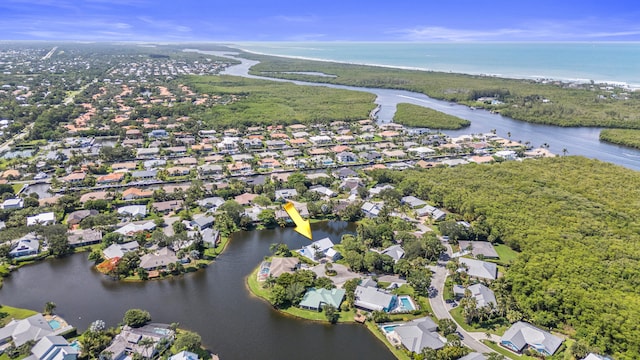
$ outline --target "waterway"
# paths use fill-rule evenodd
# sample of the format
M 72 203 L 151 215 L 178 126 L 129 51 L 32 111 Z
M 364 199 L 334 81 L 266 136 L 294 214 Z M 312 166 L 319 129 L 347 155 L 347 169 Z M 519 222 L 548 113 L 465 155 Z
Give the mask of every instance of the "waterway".
M 640 151 L 599 141 L 600 128 L 576 127 L 569 128 L 529 123 L 481 110 L 474 110 L 468 107 L 430 98 L 424 94 L 407 91 L 388 89 L 369 88 L 277 79 L 267 77 L 250 75 L 248 69 L 259 62 L 236 57 L 233 52 L 207 51 L 198 51 L 207 54 L 229 57 L 241 61 L 241 64 L 231 66 L 226 69 L 223 74 L 259 79 L 291 82 L 298 85 L 313 86 L 324 86 L 334 88 L 373 93 L 377 96 L 375 101 L 381 108 L 377 115 L 380 123 L 391 122 L 395 113 L 397 103 L 409 103 L 433 109 L 471 121 L 471 126 L 455 131 L 447 130 L 443 132 L 451 136 L 458 136 L 463 134 L 486 133 L 495 130 L 498 135 L 507 138 L 510 134 L 512 140 L 526 142 L 535 148 L 547 144 L 551 152 L 561 155 L 566 148 L 567 155 L 579 155 L 617 164 L 635 170 L 640 170 Z
M 141 308 L 150 311 L 154 322 L 179 322 L 181 326 L 197 332 L 202 336 L 203 344 L 225 360 L 240 359 L 394 359 L 388 349 L 363 326 L 358 324 L 328 325 L 287 317 L 274 310 L 268 303 L 251 295 L 246 287 L 245 278 L 269 252 L 269 244 L 283 242 L 293 249 L 308 244 L 308 240 L 289 228 L 235 233 L 223 254 L 205 270 L 172 279 L 134 283 L 116 282 L 93 270 L 86 253 L 76 254 L 64 259 L 46 261 L 20 268 L 4 280 L 4 285 L 0 292 L 0 303 L 24 308 L 41 309 L 48 300 L 57 303 L 56 313 L 81 330 L 85 330 L 92 321 L 102 318 L 110 327 L 120 323 L 125 311 L 130 308 Z M 342 234 L 355 231 L 355 225 L 343 222 L 329 222 L 312 224 L 314 240 L 327 237 L 338 243 Z

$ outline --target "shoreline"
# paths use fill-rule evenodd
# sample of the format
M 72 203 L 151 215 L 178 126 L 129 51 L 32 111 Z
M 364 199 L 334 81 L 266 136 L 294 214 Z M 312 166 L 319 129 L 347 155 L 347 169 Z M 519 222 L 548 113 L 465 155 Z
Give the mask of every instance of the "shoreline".
M 565 83 L 586 84 L 590 83 L 592 79 L 580 78 L 567 78 L 538 75 L 525 75 L 517 74 L 511 75 L 480 72 L 449 71 L 432 69 L 421 67 L 382 64 L 361 62 L 343 61 L 332 59 L 320 58 L 301 56 L 276 54 L 246 49 L 240 44 L 231 44 L 227 47 L 243 52 L 256 55 L 268 56 L 309 61 L 313 61 L 342 64 L 363 66 L 378 67 L 393 69 L 454 74 L 489 77 L 517 80 L 529 80 L 538 82 L 551 81 L 559 81 Z M 624 81 L 606 80 L 594 80 L 594 84 L 606 85 L 623 88 L 632 91 L 640 91 L 640 84 L 629 83 Z

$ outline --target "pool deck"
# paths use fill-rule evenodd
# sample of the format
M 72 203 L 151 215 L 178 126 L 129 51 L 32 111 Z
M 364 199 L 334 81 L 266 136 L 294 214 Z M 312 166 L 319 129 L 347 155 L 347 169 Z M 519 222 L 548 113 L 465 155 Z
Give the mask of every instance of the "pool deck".
M 43 315 L 46 321 L 48 322 L 52 320 L 59 322 L 60 326 L 58 329 L 53 329 L 54 333 L 52 334 L 57 335 L 63 334 L 69 332 L 75 328 L 69 324 L 66 320 L 61 317 L 57 315 Z

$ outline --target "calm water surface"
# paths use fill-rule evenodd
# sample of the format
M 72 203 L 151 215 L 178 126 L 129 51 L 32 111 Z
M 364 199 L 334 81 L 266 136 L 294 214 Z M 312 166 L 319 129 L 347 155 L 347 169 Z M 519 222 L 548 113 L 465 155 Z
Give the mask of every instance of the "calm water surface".
M 472 110 L 468 107 L 430 98 L 424 94 L 407 91 L 388 89 L 368 88 L 276 79 L 248 74 L 249 68 L 259 62 L 236 57 L 229 56 L 229 52 L 211 51 L 198 51 L 202 53 L 235 58 L 243 63 L 226 68 L 224 74 L 252 78 L 291 82 L 295 84 L 309 86 L 324 86 L 334 88 L 370 92 L 377 96 L 375 103 L 382 107 L 377 116 L 380 123 L 391 122 L 395 113 L 398 103 L 409 103 L 433 109 L 471 121 L 471 126 L 463 129 L 454 131 L 446 130 L 445 133 L 452 136 L 475 133 L 485 133 L 495 130 L 499 136 L 507 138 L 510 133 L 512 140 L 528 142 L 535 147 L 539 147 L 544 144 L 549 145 L 549 150 L 556 154 L 562 154 L 565 148 L 568 155 L 579 155 L 620 165 L 635 170 L 640 170 L 640 150 L 632 149 L 606 143 L 599 141 L 600 128 L 573 127 L 569 128 L 523 122 L 483 110 Z
M 64 259 L 48 261 L 21 268 L 6 279 L 0 293 L 0 303 L 25 308 L 42 309 L 46 301 L 54 301 L 58 306 L 56 312 L 83 331 L 93 320 L 102 319 L 111 327 L 120 322 L 125 311 L 130 308 L 142 308 L 150 311 L 154 321 L 167 322 L 179 322 L 181 326 L 195 331 L 202 335 L 204 345 L 225 359 L 358 359 L 394 359 L 393 355 L 363 325 L 327 325 L 286 317 L 273 310 L 269 304 L 250 295 L 245 285 L 245 278 L 269 252 L 269 244 L 282 241 L 294 249 L 309 244 L 307 240 L 289 228 L 264 231 L 241 232 L 236 234 L 223 254 L 206 270 L 169 280 L 134 283 L 115 282 L 92 270 L 86 254 L 77 254 Z M 314 240 L 327 236 L 338 243 L 342 234 L 355 231 L 355 225 L 342 222 L 312 224 Z

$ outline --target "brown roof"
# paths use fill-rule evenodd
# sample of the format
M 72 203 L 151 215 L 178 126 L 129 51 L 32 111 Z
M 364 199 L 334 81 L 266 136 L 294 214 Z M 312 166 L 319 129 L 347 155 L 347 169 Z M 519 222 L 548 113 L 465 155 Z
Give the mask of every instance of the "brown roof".
M 248 205 L 259 195 L 249 193 L 245 193 L 235 197 L 235 201 L 242 205 Z
M 94 192 L 91 192 L 81 195 L 80 200 L 81 203 L 85 203 L 86 201 L 93 200 L 104 200 L 108 198 L 108 193 L 105 191 L 98 191 Z

